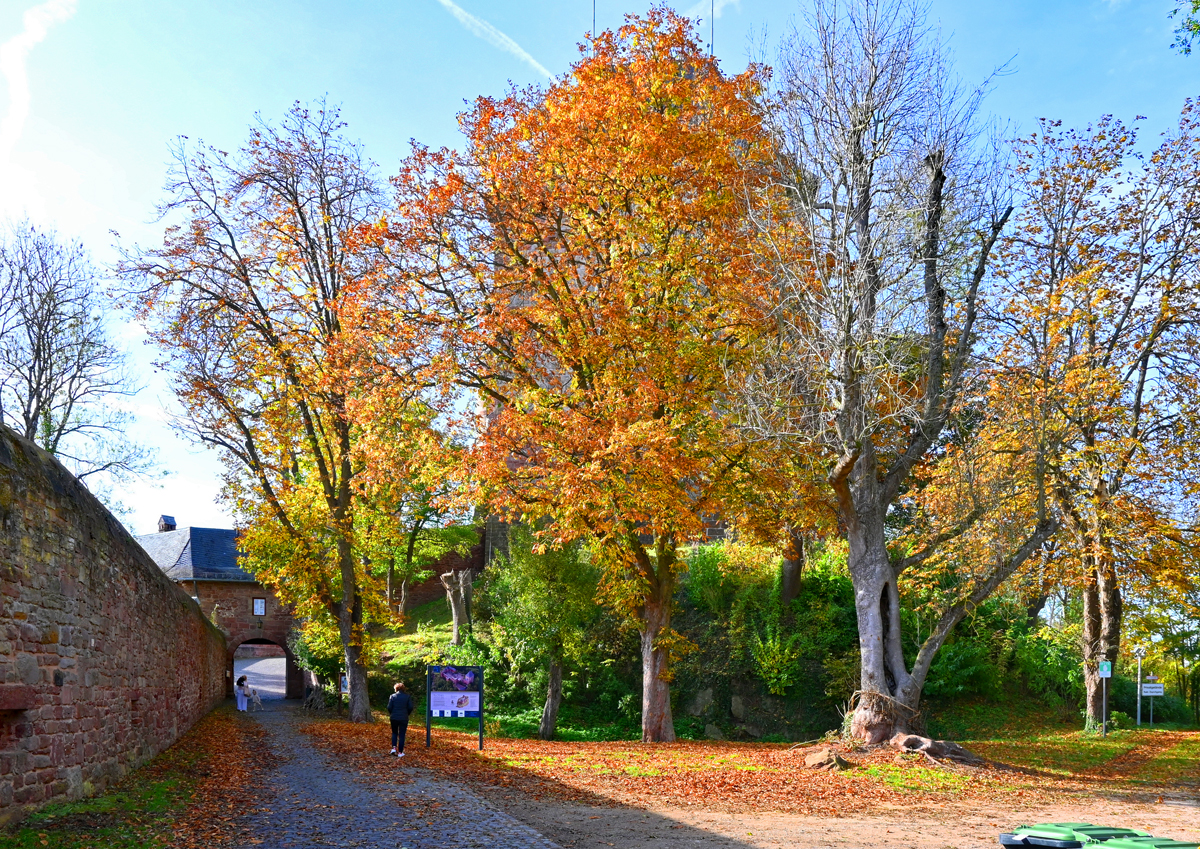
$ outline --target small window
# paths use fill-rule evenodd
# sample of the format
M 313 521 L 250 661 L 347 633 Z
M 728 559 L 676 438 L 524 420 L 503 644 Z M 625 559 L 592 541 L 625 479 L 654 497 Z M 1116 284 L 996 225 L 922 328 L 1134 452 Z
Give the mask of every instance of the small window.
M 253 598 L 253 615 L 258 616 L 265 616 L 265 598 Z

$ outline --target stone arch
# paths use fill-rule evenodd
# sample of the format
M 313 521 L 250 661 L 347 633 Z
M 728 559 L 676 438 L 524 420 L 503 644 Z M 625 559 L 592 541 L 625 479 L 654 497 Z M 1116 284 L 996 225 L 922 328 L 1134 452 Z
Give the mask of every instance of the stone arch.
M 285 699 L 303 699 L 304 683 L 303 672 L 296 662 L 287 640 L 276 640 L 256 636 L 238 640 L 230 639 L 228 643 L 226 681 L 227 679 L 227 697 L 232 697 L 235 678 L 234 668 L 235 654 L 242 645 L 273 645 L 283 650 L 285 659 Z

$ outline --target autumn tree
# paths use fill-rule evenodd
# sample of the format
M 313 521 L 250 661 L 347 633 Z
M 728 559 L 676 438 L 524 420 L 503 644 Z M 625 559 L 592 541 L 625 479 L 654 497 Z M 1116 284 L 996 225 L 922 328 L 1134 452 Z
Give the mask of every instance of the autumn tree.
M 1148 155 L 1139 154 L 1135 129 L 1107 116 L 1085 131 L 1068 130 L 1049 120 L 1019 144 L 1018 170 L 1022 209 L 1003 266 L 1003 311 L 997 321 L 1005 343 L 997 363 L 1010 385 L 1024 384 L 1030 391 L 1006 393 L 1008 406 L 1016 415 L 1026 400 L 1037 397 L 1056 436 L 1047 466 L 1055 502 L 1064 526 L 1058 560 L 1065 563 L 1063 577 L 1082 592 L 1088 718 L 1098 725 L 1101 719 L 1100 660 L 1116 661 L 1121 646 L 1122 584 L 1135 577 L 1184 587 L 1195 578 L 1185 565 L 1195 562 L 1195 462 L 1200 414 L 1196 325 L 1200 312 L 1195 296 L 1200 246 L 1194 212 L 1200 200 L 1200 109 L 1189 101 L 1176 128 Z
M 227 466 L 225 493 L 243 527 L 239 543 L 247 566 L 303 616 L 333 629 L 341 641 L 350 688 L 350 719 L 370 720 L 364 659 L 367 621 L 388 615 L 380 581 L 373 579 L 367 530 L 392 512 L 360 484 L 366 464 L 360 445 L 364 432 L 349 415 L 363 375 L 372 374 L 371 339 L 359 326 L 362 304 L 357 296 L 377 275 L 376 253 L 358 239 L 360 229 L 383 214 L 382 199 L 372 166 L 346 137 L 336 109 L 294 106 L 277 126 L 259 119 L 243 149 L 233 152 L 179 144 L 169 178 L 162 216 L 182 219 L 167 228 L 163 247 L 128 251 L 121 271 L 138 293 L 141 314 L 159 347 L 185 411 L 181 426 L 198 440 L 219 450 Z M 403 417 L 394 417 L 396 443 L 404 441 Z
M 889 522 L 916 481 L 913 473 L 942 455 L 947 426 L 961 409 L 974 367 L 978 307 L 996 243 L 1011 213 L 979 113 L 984 90 L 964 88 L 952 74 L 946 49 L 926 25 L 921 5 L 903 0 L 860 0 L 846 4 L 820 0 L 809 17 L 807 33 L 794 32 L 781 48 L 777 88 L 766 107 L 775 141 L 778 177 L 792 200 L 786 218 L 755 217 L 776 250 L 765 259 L 775 267 L 779 283 L 772 295 L 777 332 L 744 390 L 746 426 L 763 438 L 824 454 L 826 477 L 849 543 L 849 568 L 855 589 L 861 659 L 860 695 L 853 721 L 853 732 L 875 743 L 911 725 L 932 660 L 958 621 L 1041 546 L 1053 531 L 1053 518 L 1044 510 L 956 589 L 943 595 L 936 625 L 910 663 L 905 654 L 900 583 L 908 572 L 934 555 L 940 544 L 980 518 L 970 510 L 906 548 L 889 548 Z
M 59 458 L 110 505 L 117 506 L 110 491 L 111 485 L 149 472 L 153 466 L 152 452 L 129 439 L 126 433 L 131 418 L 121 403 L 138 392 L 123 355 L 107 325 L 111 307 L 98 273 L 84 247 L 27 221 L 7 226 L 0 234 L 0 421 Z
M 643 740 L 674 740 L 669 691 L 671 654 L 681 643 L 670 622 L 683 545 L 702 536 L 706 517 L 721 514 L 748 482 L 749 448 L 716 412 L 723 383 L 722 361 L 736 360 L 757 323 L 762 272 L 752 258 L 743 191 L 769 150 L 751 103 L 761 84 L 758 69 L 726 77 L 696 40 L 691 23 L 662 7 L 592 40 L 571 70 L 544 90 L 515 91 L 500 99 L 481 98 L 460 118 L 466 145 L 461 152 L 417 148 L 395 181 L 399 209 L 387 235 L 402 276 L 421 286 L 427 314 L 443 317 L 436 334 L 457 344 L 456 381 L 479 394 L 478 437 L 469 459 L 484 496 L 497 512 L 539 528 L 539 544 L 554 548 L 589 539 L 603 573 L 600 591 L 609 604 L 635 617 L 641 636 Z

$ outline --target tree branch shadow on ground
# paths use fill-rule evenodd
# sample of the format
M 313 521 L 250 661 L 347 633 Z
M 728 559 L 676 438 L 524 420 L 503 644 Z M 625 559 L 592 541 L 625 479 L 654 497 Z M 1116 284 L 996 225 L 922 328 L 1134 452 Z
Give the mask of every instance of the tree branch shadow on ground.
M 328 723 L 317 721 L 301 727 L 311 735 L 318 747 L 337 755 L 340 761 L 352 763 L 368 780 L 393 788 L 403 795 L 404 774 L 415 769 L 427 770 L 442 780 L 454 782 L 470 790 L 492 805 L 567 849 L 641 846 L 643 841 L 661 849 L 703 846 L 718 849 L 749 849 L 757 844 L 692 826 L 662 814 L 585 789 L 579 788 L 512 764 L 497 770 L 497 764 L 483 762 L 465 747 L 434 735 L 432 748 L 425 749 L 423 727 L 410 730 L 404 761 L 388 756 L 380 741 L 387 737 L 386 723 L 363 726 L 340 722 Z

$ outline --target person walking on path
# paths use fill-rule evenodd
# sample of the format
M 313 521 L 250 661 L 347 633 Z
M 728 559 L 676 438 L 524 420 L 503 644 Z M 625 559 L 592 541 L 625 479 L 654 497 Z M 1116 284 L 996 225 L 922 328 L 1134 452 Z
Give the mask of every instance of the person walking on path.
M 394 754 L 398 757 L 404 757 L 404 747 L 408 721 L 415 706 L 403 683 L 397 682 L 394 686 L 394 692 L 388 702 L 388 710 L 391 722 L 392 740 L 392 746 L 390 754 Z
M 236 680 L 235 688 L 236 707 L 238 711 L 247 711 L 248 692 L 247 691 L 247 676 L 243 675 Z

